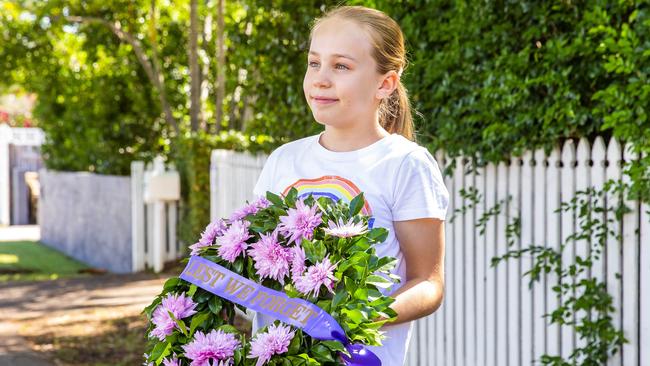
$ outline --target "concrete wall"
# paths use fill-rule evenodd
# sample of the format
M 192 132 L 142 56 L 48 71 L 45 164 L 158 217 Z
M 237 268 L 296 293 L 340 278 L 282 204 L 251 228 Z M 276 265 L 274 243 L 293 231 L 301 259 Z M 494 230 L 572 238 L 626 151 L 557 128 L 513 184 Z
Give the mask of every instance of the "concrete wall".
M 130 177 L 101 175 L 82 172 L 57 172 L 41 169 L 39 173 L 41 186 L 41 192 L 39 204 L 39 220 L 41 227 L 41 242 L 93 267 L 105 269 L 115 273 L 130 273 L 132 264 L 131 233 L 131 204 Z

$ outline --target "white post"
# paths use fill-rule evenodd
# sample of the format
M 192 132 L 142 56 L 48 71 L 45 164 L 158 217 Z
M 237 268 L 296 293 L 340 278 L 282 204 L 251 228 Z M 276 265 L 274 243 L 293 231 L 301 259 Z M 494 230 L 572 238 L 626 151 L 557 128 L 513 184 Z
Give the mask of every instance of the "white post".
M 9 167 L 9 144 L 12 138 L 12 133 L 11 129 L 8 125 L 3 123 L 4 124 L 0 124 L 0 226 L 9 225 L 10 223 L 10 212 Z
M 177 205 L 176 201 L 169 201 L 168 204 L 168 209 L 167 224 L 168 228 L 167 232 L 168 236 L 167 235 L 169 245 L 168 260 L 174 260 L 179 257 L 179 253 L 178 242 L 176 232 L 177 209 Z
M 132 272 L 137 272 L 145 269 L 145 247 L 144 216 L 143 186 L 144 180 L 144 162 L 134 160 L 131 164 L 131 190 L 132 242 Z
M 163 201 L 157 200 L 152 204 L 153 210 L 153 234 L 151 243 L 152 243 L 151 249 L 154 272 L 158 273 L 162 271 L 164 266 L 165 254 L 165 204 Z M 153 174 L 161 174 L 165 171 L 164 163 L 164 159 L 159 156 L 154 159 L 153 168 Z
M 213 150 L 211 154 L 210 173 L 210 221 L 212 222 L 218 220 L 217 198 L 218 190 L 218 180 L 217 182 L 218 174 L 219 154 L 217 150 Z

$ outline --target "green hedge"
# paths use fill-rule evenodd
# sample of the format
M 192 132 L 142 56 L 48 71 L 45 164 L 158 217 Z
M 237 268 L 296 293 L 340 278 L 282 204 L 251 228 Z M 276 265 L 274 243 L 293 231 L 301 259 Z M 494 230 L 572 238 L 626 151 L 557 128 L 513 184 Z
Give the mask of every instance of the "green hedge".
M 650 71 L 650 0 L 628 1 L 520 1 L 378 0 L 374 1 L 347 1 L 346 4 L 361 4 L 381 9 L 397 20 L 405 33 L 410 62 L 403 79 L 417 111 L 416 128 L 418 141 L 432 150 L 443 148 L 453 156 L 466 155 L 475 157 L 479 163 L 500 161 L 529 149 L 544 148 L 548 151 L 566 139 L 593 138 L 597 135 L 618 137 L 634 144 L 638 152 L 650 153 L 650 122 L 647 117 L 647 107 L 650 103 L 648 75 Z M 279 1 L 271 7 L 263 0 L 242 1 L 249 9 L 233 31 L 233 57 L 248 70 L 249 77 L 244 86 L 245 93 L 256 93 L 260 96 L 252 105 L 255 115 L 247 131 L 294 139 L 311 134 L 320 126 L 311 118 L 300 87 L 306 64 L 310 20 L 322 13 L 322 8 L 337 5 L 339 1 Z M 636 191 L 650 198 L 650 157 L 631 168 Z M 243 33 L 246 22 L 254 24 L 250 38 Z

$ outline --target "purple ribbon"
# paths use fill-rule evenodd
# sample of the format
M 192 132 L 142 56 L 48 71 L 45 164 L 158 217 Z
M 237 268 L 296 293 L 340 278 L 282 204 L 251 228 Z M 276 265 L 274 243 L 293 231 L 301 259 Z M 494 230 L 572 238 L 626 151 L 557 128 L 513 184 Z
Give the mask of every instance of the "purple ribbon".
M 337 340 L 344 344 L 350 355 L 340 354 L 347 365 L 354 366 L 382 366 L 379 358 L 361 344 L 354 344 L 350 343 L 340 325 L 327 312 L 315 305 L 303 299 L 289 297 L 283 292 L 270 289 L 241 276 L 209 260 L 196 256 L 191 256 L 187 265 L 179 277 L 205 290 L 230 301 L 270 316 L 301 329 L 313 338 L 321 340 Z

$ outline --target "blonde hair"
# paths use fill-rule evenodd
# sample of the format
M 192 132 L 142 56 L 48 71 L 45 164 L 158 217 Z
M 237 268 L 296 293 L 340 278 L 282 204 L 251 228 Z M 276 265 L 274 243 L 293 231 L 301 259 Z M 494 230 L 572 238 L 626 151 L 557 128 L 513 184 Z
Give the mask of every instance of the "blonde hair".
M 322 22 L 328 19 L 337 18 L 353 21 L 368 30 L 373 48 L 372 55 L 377 65 L 377 72 L 381 75 L 393 70 L 401 75 L 407 64 L 403 33 L 396 21 L 381 11 L 361 6 L 341 6 L 329 10 L 320 18 L 316 19 L 312 27 L 310 35 L 310 40 L 315 31 Z M 410 103 L 406 89 L 399 79 L 398 86 L 390 96 L 382 100 L 379 107 L 379 124 L 390 133 L 398 133 L 410 140 L 414 141 L 414 129 Z

